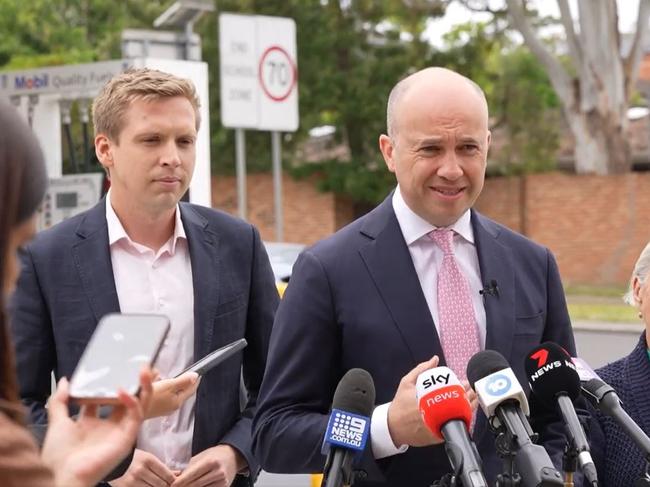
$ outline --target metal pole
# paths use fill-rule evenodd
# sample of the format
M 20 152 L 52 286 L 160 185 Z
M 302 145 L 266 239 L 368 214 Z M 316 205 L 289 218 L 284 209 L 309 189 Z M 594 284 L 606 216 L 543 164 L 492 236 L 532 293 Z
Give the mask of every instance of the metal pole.
M 283 235 L 283 219 L 282 196 L 282 169 L 280 132 L 272 130 L 271 135 L 272 144 L 273 172 L 274 198 L 275 222 L 275 235 L 276 241 L 281 242 L 284 240 Z
M 235 131 L 236 155 L 236 169 L 237 189 L 238 211 L 240 217 L 245 220 L 247 217 L 246 204 L 247 200 L 246 193 L 246 165 L 245 142 L 245 133 L 243 129 L 238 128 Z

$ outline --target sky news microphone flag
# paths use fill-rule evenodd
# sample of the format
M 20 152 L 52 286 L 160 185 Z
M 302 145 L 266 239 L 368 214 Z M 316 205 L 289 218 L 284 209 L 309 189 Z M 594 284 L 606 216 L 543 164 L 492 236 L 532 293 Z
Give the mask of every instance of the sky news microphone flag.
M 425 424 L 434 435 L 445 440 L 445 448 L 455 475 L 461 480 L 464 487 L 487 487 L 487 483 L 482 470 L 481 460 L 475 445 L 469 435 L 472 413 L 471 405 L 466 397 L 464 388 L 452 370 L 446 367 L 438 367 L 427 370 L 419 375 L 416 382 L 416 391 L 419 408 Z

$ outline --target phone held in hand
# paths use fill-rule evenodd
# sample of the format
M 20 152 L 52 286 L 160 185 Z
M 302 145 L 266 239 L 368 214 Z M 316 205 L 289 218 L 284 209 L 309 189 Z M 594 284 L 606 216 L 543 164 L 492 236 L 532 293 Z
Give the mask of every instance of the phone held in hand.
M 246 347 L 247 343 L 246 339 L 242 338 L 233 342 L 210 353 L 187 368 L 177 375 L 176 378 L 184 373 L 192 371 L 200 375 L 203 375 L 216 366 L 245 347 Z
M 70 398 L 79 403 L 112 404 L 118 403 L 118 390 L 122 389 L 129 394 L 134 395 L 138 394 L 140 387 L 140 373 L 144 366 L 153 366 L 171 326 L 169 320 L 165 315 L 143 314 L 127 314 L 113 313 L 104 316 L 99 322 L 79 361 L 70 381 Z

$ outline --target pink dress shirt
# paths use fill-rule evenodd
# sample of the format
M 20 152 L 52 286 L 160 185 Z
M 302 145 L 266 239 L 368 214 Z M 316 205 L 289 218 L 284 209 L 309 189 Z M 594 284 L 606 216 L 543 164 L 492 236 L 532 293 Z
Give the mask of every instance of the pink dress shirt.
M 187 241 L 178 205 L 175 214 L 175 227 L 173 235 L 157 252 L 132 240 L 127 234 L 111 204 L 109 191 L 107 197 L 106 212 L 111 258 L 115 284 L 121 311 L 125 313 L 147 313 L 164 314 L 170 319 L 171 327 L 155 365 L 162 379 L 172 377 L 194 362 L 194 300 L 191 263 Z M 190 397 L 179 410 L 169 416 L 145 420 L 138 435 L 137 447 L 153 454 L 171 469 L 185 469 L 191 457 L 191 447 L 193 434 L 195 397 Z

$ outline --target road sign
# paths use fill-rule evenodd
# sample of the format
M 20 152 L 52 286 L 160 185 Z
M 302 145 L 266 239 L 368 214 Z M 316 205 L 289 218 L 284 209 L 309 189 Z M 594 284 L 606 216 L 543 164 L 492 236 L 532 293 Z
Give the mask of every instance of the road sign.
M 297 131 L 299 121 L 298 108 L 296 29 L 294 20 L 289 18 L 245 15 L 222 13 L 219 18 L 220 32 L 221 110 L 223 126 L 234 128 L 249 128 L 271 131 Z

